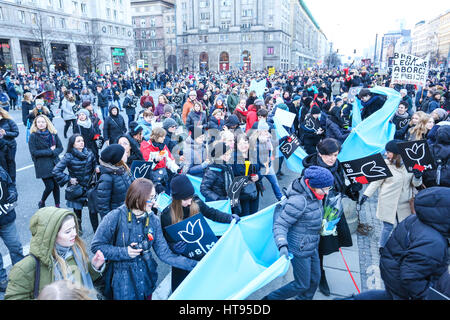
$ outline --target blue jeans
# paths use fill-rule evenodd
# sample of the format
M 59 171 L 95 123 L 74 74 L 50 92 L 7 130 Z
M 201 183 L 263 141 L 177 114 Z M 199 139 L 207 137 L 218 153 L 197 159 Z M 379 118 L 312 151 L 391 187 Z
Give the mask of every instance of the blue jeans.
M 278 201 L 280 201 L 281 197 L 283 196 L 280 189 L 277 178 L 275 174 L 271 174 L 267 175 L 263 175 L 262 177 L 265 177 L 270 183 L 272 187 L 272 189 Z
M 393 298 L 387 291 L 383 290 L 369 290 L 345 299 L 343 300 L 393 300 Z
M 129 127 L 131 122 L 133 122 L 135 118 L 135 115 L 133 114 L 129 115 L 131 114 L 127 115 L 128 117 L 128 129 Z
M 109 113 L 109 108 L 107 107 L 101 107 L 101 111 L 103 120 L 104 123 Z
M 291 261 L 293 269 L 294 280 L 277 290 L 271 293 L 266 297 L 270 300 L 283 300 L 294 297 L 297 300 L 312 300 L 317 289 L 321 278 L 320 262 L 317 248 L 313 256 L 305 258 L 294 256 Z
M 11 223 L 0 227 L 0 236 L 3 240 L 10 253 L 11 261 L 13 265 L 20 261 L 23 257 L 23 250 L 16 227 L 15 222 Z M 3 281 L 7 279 L 7 274 L 5 269 L 4 269 L 2 256 L 0 256 L 0 281 Z
M 379 245 L 380 247 L 384 247 L 386 244 L 391 234 L 394 227 L 394 225 L 383 221 L 383 228 L 380 237 Z

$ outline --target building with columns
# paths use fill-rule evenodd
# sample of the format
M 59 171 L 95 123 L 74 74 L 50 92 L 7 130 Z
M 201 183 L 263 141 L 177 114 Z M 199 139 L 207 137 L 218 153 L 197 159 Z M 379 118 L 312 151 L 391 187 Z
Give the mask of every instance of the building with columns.
M 258 70 L 274 67 L 278 70 L 287 70 L 293 67 L 303 67 L 305 62 L 298 57 L 303 57 L 308 66 L 319 59 L 319 27 L 311 21 L 311 14 L 299 23 L 308 25 L 303 29 L 298 28 L 298 34 L 303 30 L 304 36 L 295 40 L 299 44 L 294 46 L 298 50 L 293 53 L 293 40 L 292 20 L 296 13 L 292 12 L 293 2 L 298 2 L 299 9 L 306 8 L 302 0 L 176 0 L 177 49 L 177 68 L 188 68 L 192 70 L 212 70 L 216 71 L 233 69 Z
M 132 21 L 135 37 L 135 50 L 136 60 L 144 60 L 144 67 L 145 71 L 161 72 L 166 70 L 170 72 L 177 70 L 176 57 L 176 47 L 175 8 L 173 0 L 131 0 L 131 7 Z
M 0 0 L 0 69 L 29 72 L 41 71 L 46 69 L 71 71 L 78 73 L 93 71 L 107 72 L 114 70 L 128 70 L 134 63 L 134 36 L 131 24 L 130 5 L 130 0 L 8 0 Z

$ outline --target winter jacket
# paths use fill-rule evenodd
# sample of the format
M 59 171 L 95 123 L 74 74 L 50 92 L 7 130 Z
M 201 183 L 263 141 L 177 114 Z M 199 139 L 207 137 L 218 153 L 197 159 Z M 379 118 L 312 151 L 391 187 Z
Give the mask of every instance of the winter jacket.
M 340 95 L 341 84 L 340 81 L 333 81 L 331 85 L 331 91 L 332 95 L 336 96 L 339 95 Z
M 160 119 L 161 116 L 164 115 L 164 110 L 165 104 L 160 103 L 159 102 L 155 108 L 154 116 L 158 119 Z
M 317 134 L 317 132 L 321 127 L 320 120 L 315 118 L 309 114 L 305 117 L 305 121 L 301 124 L 301 128 L 303 132 L 303 139 L 304 147 L 305 151 L 309 154 L 315 153 L 317 145 L 324 136 L 325 133 Z
M 416 196 L 414 206 L 417 214 L 408 217 L 395 228 L 386 245 L 381 251 L 380 264 L 380 273 L 387 291 L 396 299 L 409 300 L 424 299 L 427 293 L 427 289 L 435 284 L 444 273 L 448 271 L 448 239 L 450 235 L 450 189 L 445 187 L 432 187 L 422 191 Z
M 68 215 L 72 215 L 77 222 L 76 215 L 69 210 L 54 208 L 56 207 L 45 207 L 36 212 L 32 217 L 30 221 L 30 229 L 32 236 L 30 243 L 30 253 L 39 259 L 40 263 L 40 272 L 39 291 L 55 281 L 54 266 L 54 259 L 52 253 L 55 246 L 56 238 L 63 221 Z M 5 296 L 5 300 L 30 300 L 34 299 L 33 293 L 34 287 L 36 263 L 34 258 L 30 254 L 14 265 L 9 275 L 9 281 Z M 79 267 L 77 265 L 73 255 L 66 260 L 66 264 L 73 270 L 76 283 L 83 285 Z M 92 280 L 93 281 L 100 277 L 100 273 L 94 270 L 90 261 L 87 261 L 87 267 Z
M 222 200 L 226 200 L 228 197 L 227 192 L 232 183 L 234 176 L 233 171 L 231 166 L 226 164 L 210 164 L 206 169 L 200 186 L 200 190 L 201 194 L 205 197 L 206 202 L 213 201 Z
M 109 109 L 109 116 L 105 119 L 103 129 L 103 136 L 105 140 L 105 141 L 109 141 L 111 145 L 112 144 L 115 143 L 119 137 L 127 132 L 127 130 L 124 118 L 119 113 L 115 116 L 114 117 L 111 113 L 112 108 L 117 108 L 118 107 L 112 106 Z
M 34 102 L 32 102 L 22 101 L 22 120 L 25 127 L 27 126 L 27 121 L 30 111 L 32 111 L 35 107 L 35 106 Z
M 190 270 L 195 267 L 196 261 L 172 253 L 163 235 L 160 219 L 152 213 L 147 214 L 143 218 L 137 219 L 134 213 L 130 215 L 131 221 L 128 220 L 129 209 L 123 204 L 103 218 L 94 236 L 91 246 L 91 251 L 95 252 L 99 249 L 104 255 L 106 260 L 109 261 L 112 274 L 111 285 L 114 300 L 144 300 L 148 298 L 156 288 L 158 274 L 157 269 L 157 264 L 153 257 L 150 249 L 152 248 L 160 260 L 166 263 L 180 268 L 186 270 Z M 129 257 L 127 248 L 132 242 L 141 244 L 145 241 L 148 245 L 148 252 L 133 258 Z M 152 235 L 152 240 L 148 239 L 147 235 Z
M 5 134 L 2 139 L 6 142 L 6 144 L 9 148 L 16 147 L 17 143 L 15 139 L 19 136 L 19 130 L 17 124 L 11 119 L 6 119 L 4 118 L 0 120 L 0 129 L 4 129 L 5 130 Z
M 214 129 L 220 131 L 222 131 L 226 120 L 220 119 L 215 118 L 217 117 L 211 116 L 208 122 L 208 130 Z
M 7 190 L 2 190 L 2 195 L 7 192 L 7 196 L 4 198 L 7 199 L 10 197 L 14 200 L 13 202 L 17 201 L 18 195 L 18 194 L 15 183 L 12 180 L 8 173 L 4 168 L 0 166 L 0 181 L 6 183 Z M 15 221 L 16 217 L 16 213 L 14 208 L 12 210 L 5 213 L 4 210 L 0 210 L 0 229 L 2 225 L 3 226 L 7 225 Z
M 65 121 L 77 119 L 77 118 L 73 110 L 74 105 L 75 107 L 75 102 L 71 102 L 64 98 L 62 102 L 61 108 L 62 112 L 62 117 Z
M 148 123 L 144 118 L 140 118 L 137 122 L 143 129 L 142 134 L 143 140 L 148 141 L 149 141 L 152 131 L 152 123 Z
M 429 188 L 435 186 L 443 186 L 450 187 L 450 125 L 435 125 L 439 127 L 436 133 L 436 143 L 430 146 L 430 151 L 436 163 L 436 169 L 432 170 L 428 169 L 424 171 L 422 179 L 425 186 Z
M 52 171 L 54 167 L 59 161 L 59 154 L 63 152 L 63 147 L 61 142 L 57 134 L 52 134 L 52 144 L 57 147 L 52 151 L 49 145 L 39 134 L 35 132 L 30 135 L 29 142 L 29 148 L 32 160 L 35 168 L 36 178 L 39 179 L 49 178 L 53 176 Z
M 236 108 L 233 113 L 234 114 L 237 116 L 240 122 L 240 124 L 245 124 L 247 119 L 248 111 L 245 111 L 240 108 L 241 107 L 236 107 Z
M 435 99 L 431 99 L 431 100 L 428 106 L 428 113 L 430 113 L 434 110 L 438 108 L 440 108 L 440 101 L 439 101 Z
M 228 111 L 233 114 L 236 107 L 239 103 L 239 95 L 231 93 L 228 97 L 227 99 L 227 103 Z
M 97 103 L 99 108 L 107 108 L 109 104 L 108 93 L 104 88 L 100 93 L 97 93 L 98 101 Z
M 249 107 L 248 105 L 248 111 L 246 119 L 246 132 L 252 128 L 254 121 L 255 123 L 258 119 L 257 114 L 257 109 L 254 105 L 250 105 Z
M 392 123 L 394 123 L 396 127 L 396 132 L 400 130 L 406 126 L 408 126 L 410 120 L 410 116 L 406 111 L 403 115 L 399 114 L 396 112 L 393 117 L 392 119 Z
M 304 178 L 293 180 L 286 193 L 286 199 L 275 208 L 273 230 L 275 242 L 278 248 L 286 246 L 293 255 L 304 258 L 312 256 L 318 249 L 320 237 L 320 232 L 322 224 L 322 218 L 324 213 L 322 202 L 318 200 L 306 184 Z
M 149 109 L 153 112 L 155 108 L 155 106 L 154 102 L 153 97 L 149 95 L 150 96 L 142 96 L 140 100 L 140 106 L 145 109 L 146 107 L 146 103 L 151 103 L 151 107 Z
M 163 168 L 169 169 L 172 173 L 176 173 L 179 168 L 174 159 L 167 145 L 164 145 L 161 150 L 156 144 L 151 141 L 143 141 L 141 144 L 141 151 L 145 161 L 152 162 L 152 170 L 157 170 Z M 162 160 L 158 162 L 154 162 L 156 157 L 162 153 L 160 152 L 164 152 L 164 156 Z
M 127 191 L 132 182 L 132 178 L 129 172 L 126 171 L 125 168 L 111 165 L 100 160 L 100 176 L 97 189 L 97 209 L 101 216 L 103 216 L 122 205 L 124 203 Z
M 193 131 L 194 127 L 201 126 L 205 128 L 207 124 L 207 121 L 206 112 L 202 111 L 198 112 L 191 110 L 186 119 L 186 127 L 189 131 Z
M 130 149 L 130 156 L 128 157 L 127 164 L 129 163 L 131 165 L 132 162 L 136 160 L 140 161 L 144 161 L 144 158 L 141 151 L 140 146 L 141 144 L 133 138 L 130 134 L 130 133 L 125 134 L 127 135 L 123 135 L 129 140 L 131 148 Z M 121 137 L 117 138 L 120 139 L 120 138 Z
M 361 106 L 362 104 L 363 108 L 361 111 L 361 119 L 363 120 L 367 118 L 374 113 L 380 109 L 381 109 L 387 99 L 384 96 L 380 95 L 374 95 L 366 102 L 361 101 Z
M 203 177 L 204 172 L 208 164 L 206 161 L 207 157 L 207 151 L 205 143 L 197 144 L 190 135 L 184 142 L 183 151 L 183 155 L 185 159 L 184 163 L 182 165 L 182 172 L 188 174 L 199 177 Z
M 127 115 L 135 115 L 136 113 L 136 106 L 133 101 L 134 96 L 131 96 L 127 94 L 123 102 L 123 105 L 125 109 Z
M 183 123 L 186 123 L 187 117 L 189 113 L 190 113 L 193 108 L 194 104 L 195 103 L 191 102 L 190 98 L 184 103 L 182 111 L 182 119 Z
M 412 173 L 408 173 L 404 165 L 398 168 L 387 160 L 385 160 L 386 164 L 391 172 L 393 176 L 388 178 L 371 182 L 363 194 L 370 198 L 379 188 L 378 197 L 378 202 L 376 216 L 380 220 L 394 225 L 396 222 L 396 217 L 400 223 L 411 214 L 410 200 L 414 197 L 415 190 L 414 187 L 419 187 L 422 183 L 422 178 L 416 179 Z

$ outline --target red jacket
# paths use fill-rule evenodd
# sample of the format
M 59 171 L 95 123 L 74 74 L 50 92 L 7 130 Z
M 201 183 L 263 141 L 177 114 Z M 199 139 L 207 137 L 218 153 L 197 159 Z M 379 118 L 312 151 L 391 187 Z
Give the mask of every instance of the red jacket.
M 246 132 L 252 128 L 253 124 L 257 121 L 258 121 L 257 110 L 256 106 L 253 105 L 249 105 L 248 110 L 246 121 Z
M 162 168 L 167 168 L 175 174 L 179 168 L 166 144 L 161 152 L 157 147 L 153 146 L 152 142 L 143 140 L 141 144 L 140 149 L 141 152 L 145 161 L 149 162 L 153 162 L 157 155 L 163 155 L 164 157 L 162 160 L 152 166 L 152 170 L 156 170 Z
M 155 106 L 154 102 L 153 97 L 149 96 L 142 96 L 140 100 L 140 104 L 142 108 L 144 108 L 145 102 L 151 102 L 153 106 L 151 109 L 152 113 L 154 110 Z

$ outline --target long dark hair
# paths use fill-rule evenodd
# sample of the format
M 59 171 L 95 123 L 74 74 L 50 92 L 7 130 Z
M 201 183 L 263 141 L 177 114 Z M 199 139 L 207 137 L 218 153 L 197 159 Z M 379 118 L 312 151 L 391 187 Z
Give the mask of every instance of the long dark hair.
M 74 144 L 76 140 L 77 137 L 82 137 L 84 141 L 84 139 L 83 136 L 80 134 L 73 134 L 70 138 L 69 136 L 68 142 L 67 149 L 66 153 L 72 153 L 72 152 L 74 148 Z

